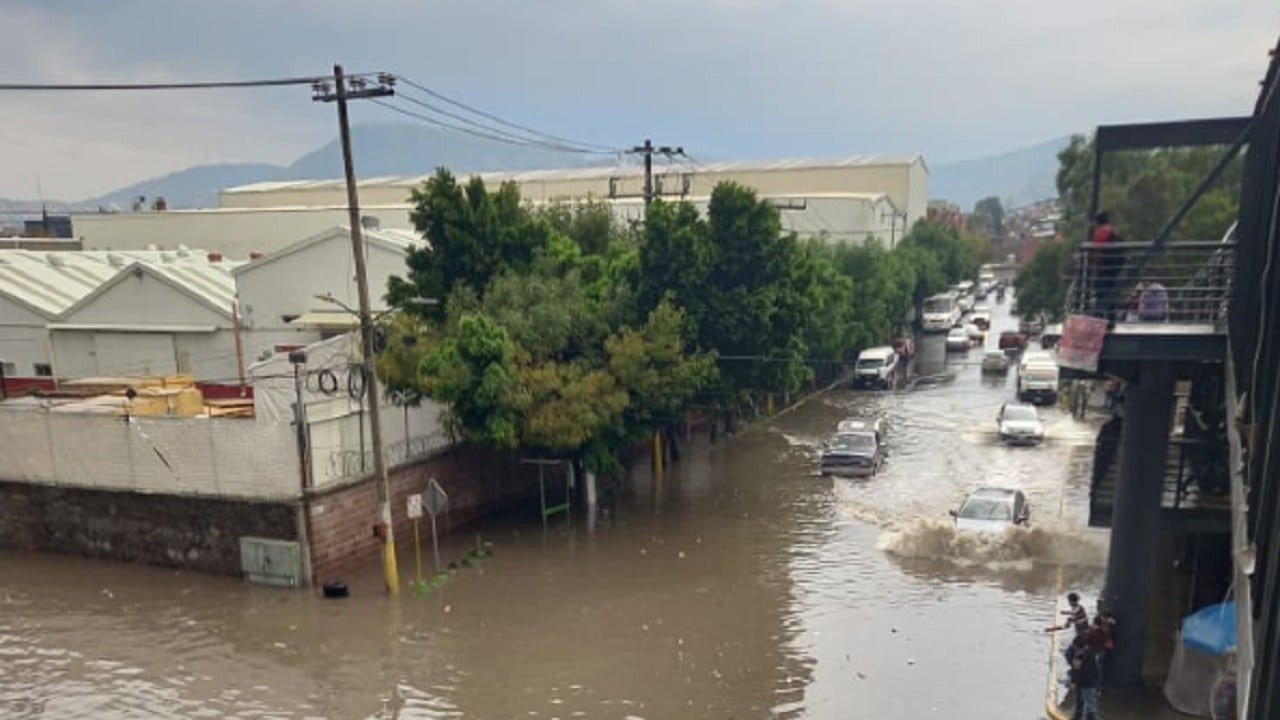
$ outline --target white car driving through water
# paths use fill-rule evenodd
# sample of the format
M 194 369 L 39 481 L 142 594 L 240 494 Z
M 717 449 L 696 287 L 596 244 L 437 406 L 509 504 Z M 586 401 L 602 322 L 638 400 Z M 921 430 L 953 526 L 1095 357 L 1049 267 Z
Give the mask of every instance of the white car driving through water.
M 1029 520 L 1030 512 L 1025 494 L 1020 490 L 995 487 L 981 487 L 970 493 L 958 510 L 952 510 L 951 514 L 955 519 L 955 527 L 958 532 L 994 533 L 1003 531 L 1011 527 L 1026 525 Z
M 1019 403 L 1009 403 L 1002 406 L 997 416 L 999 438 L 1007 444 L 1038 444 L 1044 440 L 1044 426 L 1034 405 Z
M 967 326 L 953 328 L 948 334 L 945 340 L 945 347 L 947 351 L 954 352 L 967 352 L 973 345 L 973 340 Z

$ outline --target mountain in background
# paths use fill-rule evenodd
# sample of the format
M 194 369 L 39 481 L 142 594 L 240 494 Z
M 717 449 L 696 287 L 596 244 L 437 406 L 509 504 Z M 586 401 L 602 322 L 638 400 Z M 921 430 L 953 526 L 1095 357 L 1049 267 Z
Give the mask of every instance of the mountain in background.
M 147 180 L 75 204 L 86 210 L 96 210 L 100 208 L 128 211 L 135 197 L 144 196 L 148 204 L 159 196 L 163 196 L 170 208 L 216 207 L 218 199 L 218 191 L 224 187 L 245 184 L 270 179 L 285 168 L 273 165 L 254 163 L 199 165 L 156 178 Z
M 412 124 L 369 124 L 353 128 L 356 171 L 362 179 L 390 175 L 426 175 L 443 165 L 459 173 L 526 170 L 582 166 L 614 162 L 610 157 L 565 153 L 542 147 L 508 144 Z M 78 209 L 92 211 L 102 207 L 128 209 L 134 198 L 164 196 L 170 208 L 216 207 L 220 188 L 265 181 L 341 178 L 343 172 L 337 139 L 307 153 L 288 166 L 253 163 L 201 165 L 142 182 L 93 198 L 69 204 Z M 994 194 L 1009 208 L 1055 196 L 1056 155 L 1067 143 L 1066 137 L 1000 155 L 944 164 L 931 168 L 930 197 L 954 201 L 967 211 L 980 199 Z M 14 206 L 38 208 L 40 203 L 13 201 Z M 61 210 L 64 206 L 51 204 L 49 210 Z
M 966 212 L 971 211 L 978 200 L 991 195 L 999 197 L 1006 208 L 1014 208 L 1057 196 L 1055 178 L 1058 167 L 1057 154 L 1069 143 L 1069 137 L 1062 137 L 1029 147 L 997 155 L 963 161 L 940 164 L 930 169 L 929 194 L 932 199 L 944 199 L 956 203 Z
M 396 124 L 357 125 L 351 132 L 357 175 L 364 178 L 392 175 L 426 175 L 442 165 L 463 173 L 508 170 L 526 170 L 585 165 L 600 160 L 602 156 L 565 153 L 542 147 L 499 143 L 472 136 L 412 125 Z M 142 182 L 73 204 L 78 208 L 92 211 L 102 207 L 128 210 L 135 197 L 145 196 L 149 201 L 162 195 L 171 209 L 218 206 L 218 190 L 228 187 L 266 181 L 341 178 L 344 172 L 339 142 L 336 138 L 325 145 L 305 154 L 288 166 L 251 163 L 200 165 Z

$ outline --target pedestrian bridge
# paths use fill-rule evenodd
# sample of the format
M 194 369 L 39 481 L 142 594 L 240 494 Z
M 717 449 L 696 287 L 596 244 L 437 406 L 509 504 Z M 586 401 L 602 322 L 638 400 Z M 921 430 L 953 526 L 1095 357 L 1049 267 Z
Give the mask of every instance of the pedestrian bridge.
M 1235 260 L 1234 239 L 1219 241 L 1174 242 L 1159 246 L 1154 243 L 1114 243 L 1102 246 L 1082 245 L 1073 254 L 1074 264 L 1065 306 L 1067 315 L 1084 315 L 1106 319 L 1113 324 L 1106 336 L 1095 375 L 1066 369 L 1068 377 L 1108 375 L 1131 378 L 1141 364 L 1156 361 L 1193 368 L 1207 364 L 1222 365 L 1226 351 L 1226 324 Z

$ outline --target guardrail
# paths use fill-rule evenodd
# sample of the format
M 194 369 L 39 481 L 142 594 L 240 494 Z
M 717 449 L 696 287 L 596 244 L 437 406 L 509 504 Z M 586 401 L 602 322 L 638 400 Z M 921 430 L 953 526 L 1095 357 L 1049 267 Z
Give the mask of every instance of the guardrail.
M 1225 320 L 1235 262 L 1236 243 L 1220 241 L 1173 242 L 1157 249 L 1150 243 L 1112 243 L 1104 245 L 1083 244 L 1075 250 L 1066 305 L 1066 313 L 1108 318 L 1116 322 L 1147 322 L 1218 323 Z

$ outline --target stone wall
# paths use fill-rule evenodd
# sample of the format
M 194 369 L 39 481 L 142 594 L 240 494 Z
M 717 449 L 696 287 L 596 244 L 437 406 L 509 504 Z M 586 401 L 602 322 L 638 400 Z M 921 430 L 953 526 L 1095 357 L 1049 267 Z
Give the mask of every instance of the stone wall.
M 298 505 L 288 501 L 255 501 L 44 485 L 0 480 L 0 548 L 61 553 L 182 568 L 225 575 L 240 575 L 239 538 L 243 536 L 298 540 Z M 436 477 L 450 497 L 450 512 L 438 521 L 440 530 L 462 526 L 487 514 L 523 504 L 535 518 L 538 490 L 536 469 L 512 458 L 461 446 L 391 471 L 392 512 L 398 544 L 403 550 L 412 531 L 406 508 L 408 495 L 424 491 L 429 478 Z M 378 563 L 382 543 L 372 534 L 376 513 L 376 485 L 371 477 L 315 492 L 308 500 L 313 581 L 317 584 Z
M 228 575 L 240 575 L 239 539 L 242 535 L 288 540 L 297 540 L 296 506 L 285 502 L 260 502 L 63 487 L 0 481 L 0 547 L 24 550 L 64 553 L 116 560 L 147 563 Z
M 392 515 L 397 546 L 403 551 L 412 532 L 406 506 L 408 495 L 423 492 L 430 477 L 435 477 L 450 496 L 450 510 L 447 517 L 437 521 L 439 530 L 459 527 L 492 512 L 525 503 L 535 518 L 538 488 L 536 468 L 519 464 L 516 459 L 465 447 L 457 447 L 416 463 L 393 469 L 390 476 Z M 312 577 L 315 584 L 340 579 L 345 573 L 378 564 L 382 545 L 372 532 L 377 517 L 375 481 L 370 477 L 337 488 L 321 490 L 309 500 Z

